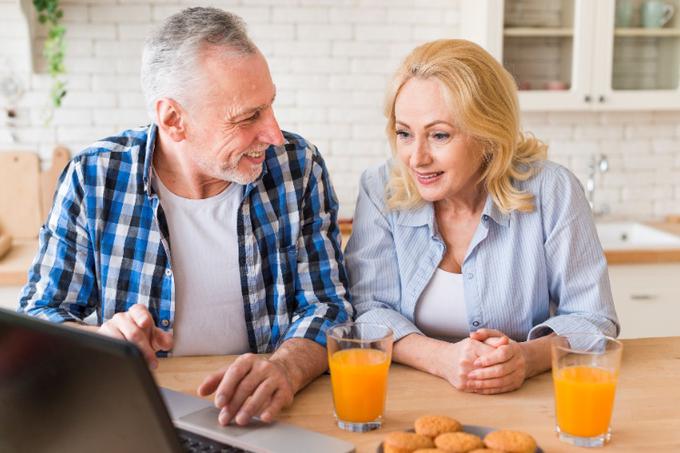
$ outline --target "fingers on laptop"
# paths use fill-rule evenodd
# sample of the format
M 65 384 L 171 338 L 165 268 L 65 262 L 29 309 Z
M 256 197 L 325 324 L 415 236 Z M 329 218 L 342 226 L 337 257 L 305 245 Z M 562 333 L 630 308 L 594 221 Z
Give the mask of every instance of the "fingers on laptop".
M 262 421 L 269 423 L 269 422 L 273 421 L 274 417 L 285 407 L 291 404 L 293 400 L 293 395 L 292 391 L 288 392 L 277 390 L 274 394 L 270 402 L 267 406 L 261 413 L 260 417 Z
M 204 396 L 215 392 L 215 406 L 221 409 L 218 420 L 223 426 L 234 420 L 239 425 L 247 425 L 253 416 L 259 415 L 263 421 L 270 423 L 283 407 L 293 401 L 293 389 L 283 367 L 253 354 L 244 354 L 225 370 L 214 373 L 208 376 L 201 385 L 198 390 L 199 395 Z
M 197 392 L 199 396 L 204 397 L 209 395 L 215 392 L 226 370 L 226 367 L 219 370 L 208 375 L 199 386 Z M 216 407 L 222 407 L 217 404 L 217 401 L 215 402 Z

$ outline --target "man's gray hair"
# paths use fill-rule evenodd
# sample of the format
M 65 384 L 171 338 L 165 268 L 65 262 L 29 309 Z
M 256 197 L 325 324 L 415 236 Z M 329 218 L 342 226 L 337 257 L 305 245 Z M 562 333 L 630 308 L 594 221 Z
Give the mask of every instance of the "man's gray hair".
M 257 49 L 247 34 L 245 23 L 239 16 L 216 8 L 206 7 L 191 7 L 183 10 L 171 16 L 153 32 L 146 41 L 143 52 L 141 70 L 141 84 L 146 103 L 147 110 L 151 118 L 155 119 L 155 101 L 160 98 L 167 97 L 174 99 L 186 106 L 188 101 L 186 94 L 191 92 L 193 83 L 201 76 L 197 70 L 200 51 L 206 46 L 224 47 L 233 54 L 246 55 L 255 53 Z

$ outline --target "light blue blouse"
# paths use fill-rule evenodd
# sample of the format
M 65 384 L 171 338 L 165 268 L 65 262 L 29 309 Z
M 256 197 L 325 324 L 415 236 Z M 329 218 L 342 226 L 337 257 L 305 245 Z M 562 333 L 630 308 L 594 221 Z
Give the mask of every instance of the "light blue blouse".
M 515 183 L 516 187 L 534 195 L 536 209 L 530 213 L 501 213 L 489 196 L 463 262 L 464 294 L 470 331 L 485 328 L 499 329 L 516 341 L 536 338 L 551 333 L 599 332 L 611 336 L 618 336 L 619 326 L 612 298 L 605 258 L 582 186 L 571 172 L 556 163 L 546 161 L 536 164 L 539 172 L 527 181 Z M 346 249 L 346 267 L 349 274 L 351 291 L 358 321 L 379 322 L 391 327 L 397 340 L 411 333 L 421 333 L 414 322 L 415 307 L 421 294 L 432 277 L 445 252 L 445 244 L 435 229 L 434 206 L 428 202 L 415 209 L 395 211 L 386 209 L 385 194 L 390 162 L 364 171 L 353 224 L 353 232 Z

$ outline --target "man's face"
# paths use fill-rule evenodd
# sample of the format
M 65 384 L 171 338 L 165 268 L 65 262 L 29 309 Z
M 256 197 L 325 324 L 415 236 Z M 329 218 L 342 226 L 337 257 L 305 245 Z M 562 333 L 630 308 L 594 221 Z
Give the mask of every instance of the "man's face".
M 202 78 L 197 84 L 198 89 L 189 94 L 191 104 L 187 106 L 188 116 L 186 120 L 186 145 L 191 159 L 202 176 L 243 184 L 251 183 L 261 174 L 265 150 L 271 145 L 282 145 L 284 140 L 272 108 L 276 92 L 265 58 L 258 52 L 247 56 L 224 55 L 224 50 L 213 48 L 203 49 L 198 69 Z

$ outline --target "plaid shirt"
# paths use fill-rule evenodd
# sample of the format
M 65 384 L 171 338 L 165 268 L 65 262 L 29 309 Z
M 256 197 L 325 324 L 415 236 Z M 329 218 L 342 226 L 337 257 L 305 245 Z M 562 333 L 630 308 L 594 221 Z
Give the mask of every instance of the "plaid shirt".
M 19 311 L 56 322 L 81 321 L 95 310 L 99 324 L 137 303 L 147 306 L 159 328 L 172 331 L 175 307 L 173 271 L 171 265 L 171 240 L 192 240 L 188 238 L 170 238 L 164 214 L 150 183 L 151 168 L 157 128 L 152 126 L 131 130 L 95 143 L 73 159 L 61 175 L 52 210 L 40 233 L 39 252 L 29 272 L 29 281 L 21 293 Z M 270 352 L 288 338 L 307 338 L 325 346 L 325 332 L 331 325 L 348 320 L 352 312 L 347 289 L 347 277 L 342 263 L 337 216 L 338 203 L 323 160 L 317 149 L 298 135 L 284 132 L 287 143 L 281 147 L 268 147 L 261 177 L 244 187 L 237 222 L 242 292 L 249 343 L 252 352 Z

